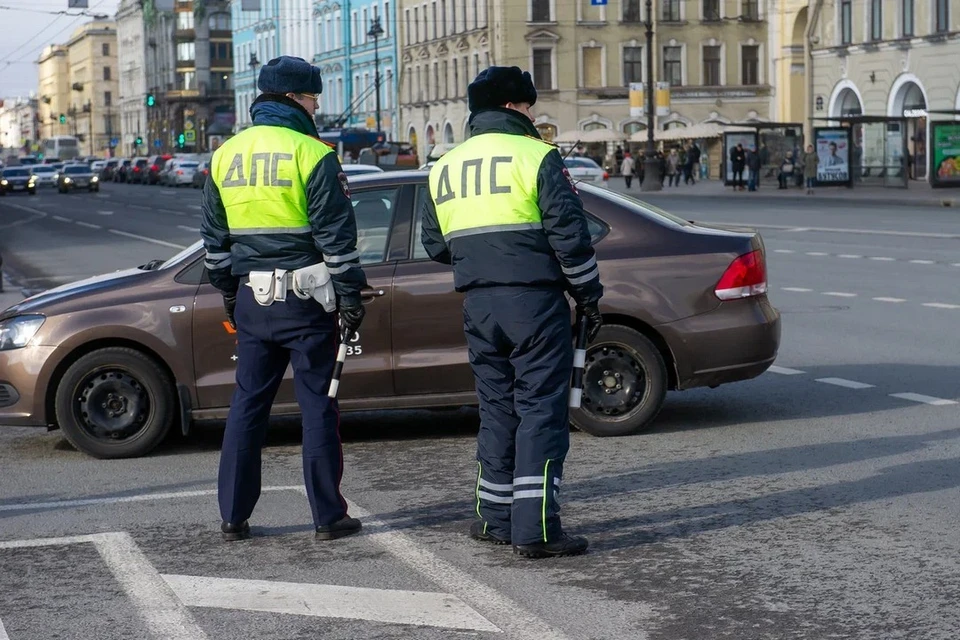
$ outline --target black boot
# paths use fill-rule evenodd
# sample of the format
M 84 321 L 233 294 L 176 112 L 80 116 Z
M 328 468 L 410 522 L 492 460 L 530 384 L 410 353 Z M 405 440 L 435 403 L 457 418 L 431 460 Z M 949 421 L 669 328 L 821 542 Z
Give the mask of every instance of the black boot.
M 222 536 L 225 541 L 237 541 L 246 539 L 250 537 L 250 528 L 247 520 L 245 521 L 238 525 L 237 525 L 223 521 L 221 527 Z
M 588 545 L 587 539 L 583 537 L 574 537 L 564 533 L 559 538 L 553 541 L 544 543 L 542 542 L 524 545 L 513 545 L 514 553 L 529 558 L 540 558 L 579 555 L 587 551 Z
M 315 536 L 317 540 L 333 540 L 359 532 L 362 527 L 361 523 L 358 519 L 346 516 L 332 525 L 317 526 Z
M 504 539 L 496 536 L 486 531 L 485 523 L 482 521 L 476 521 L 471 525 L 470 532 L 470 537 L 477 541 L 488 542 L 497 545 L 506 545 L 511 543 L 509 538 Z

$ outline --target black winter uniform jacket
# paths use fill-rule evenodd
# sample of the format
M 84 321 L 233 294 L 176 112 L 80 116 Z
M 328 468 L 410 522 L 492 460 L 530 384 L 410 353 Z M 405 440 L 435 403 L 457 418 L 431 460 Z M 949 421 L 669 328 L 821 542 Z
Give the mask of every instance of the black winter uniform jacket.
M 557 149 L 552 149 L 542 160 L 537 177 L 538 205 L 541 211 L 542 228 L 496 232 L 452 238 L 448 244 L 440 228 L 433 198 L 426 198 L 422 210 L 422 244 L 433 260 L 454 266 L 456 291 L 461 291 L 490 286 L 554 286 L 568 291 L 578 305 L 586 305 L 597 302 L 604 294 L 581 200 Z M 538 131 L 526 117 L 512 109 L 498 108 L 476 112 L 470 117 L 471 136 L 479 136 L 488 133 L 502 133 L 540 138 Z

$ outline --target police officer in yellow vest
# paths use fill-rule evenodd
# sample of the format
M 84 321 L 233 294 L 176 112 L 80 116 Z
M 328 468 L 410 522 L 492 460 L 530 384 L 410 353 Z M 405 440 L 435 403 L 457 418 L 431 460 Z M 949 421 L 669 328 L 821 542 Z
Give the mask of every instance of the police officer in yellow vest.
M 202 234 L 211 283 L 223 293 L 226 314 L 237 335 L 236 386 L 229 412 L 222 446 L 218 490 L 224 540 L 239 540 L 250 536 L 249 520 L 261 491 L 261 453 L 271 407 L 287 366 L 292 363 L 295 389 L 303 420 L 303 470 L 317 538 L 325 541 L 358 532 L 362 523 L 347 515 L 347 504 L 341 494 L 342 457 L 337 400 L 327 397 L 340 338 L 336 313 L 351 336 L 360 325 L 364 314 L 360 293 L 367 281 L 358 261 L 356 221 L 346 179 L 335 152 L 320 140 L 312 116 L 317 108 L 322 82 L 319 70 L 300 58 L 281 56 L 263 66 L 257 83 L 262 93 L 250 108 L 253 125 L 223 144 L 212 156 L 210 177 L 204 189 Z
M 560 524 L 558 498 L 564 462 L 569 446 L 568 402 L 573 362 L 571 310 L 564 293 L 569 293 L 588 320 L 588 338 L 593 340 L 602 322 L 598 304 L 603 291 L 581 201 L 557 149 L 539 137 L 530 109 L 538 97 L 529 73 L 514 67 L 489 67 L 468 86 L 470 138 L 442 156 L 429 173 L 430 195 L 422 213 L 422 243 L 433 260 L 453 265 L 456 290 L 465 292 L 463 311 L 466 337 L 480 405 L 481 428 L 478 436 L 476 500 L 477 521 L 471 526 L 471 536 L 479 541 L 513 545 L 514 552 L 529 558 L 578 554 L 587 550 L 587 539 L 566 535 Z

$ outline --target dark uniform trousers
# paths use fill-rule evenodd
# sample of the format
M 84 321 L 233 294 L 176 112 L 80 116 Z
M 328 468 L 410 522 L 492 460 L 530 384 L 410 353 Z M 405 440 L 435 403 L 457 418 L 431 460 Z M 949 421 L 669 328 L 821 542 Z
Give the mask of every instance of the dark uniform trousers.
M 464 303 L 465 333 L 479 401 L 481 423 L 478 439 L 478 479 L 476 493 L 477 513 L 485 523 L 487 532 L 517 544 L 529 544 L 556 540 L 561 534 L 558 497 L 564 461 L 569 448 L 569 398 L 573 359 L 571 317 L 569 305 L 561 288 L 507 287 L 474 288 L 466 293 Z
M 335 362 L 339 340 L 336 316 L 327 312 L 314 299 L 302 300 L 289 290 L 286 301 L 263 307 L 256 302 L 251 288 L 242 283 L 237 295 L 236 318 L 238 344 L 236 386 L 228 416 L 221 452 L 218 495 L 222 519 L 232 523 L 241 523 L 250 517 L 261 493 L 261 451 L 266 435 L 270 410 L 288 364 L 292 364 L 296 397 L 302 413 L 303 437 L 302 449 L 304 478 L 315 526 L 330 525 L 346 515 L 347 505 L 339 490 L 343 467 L 337 401 L 327 396 Z

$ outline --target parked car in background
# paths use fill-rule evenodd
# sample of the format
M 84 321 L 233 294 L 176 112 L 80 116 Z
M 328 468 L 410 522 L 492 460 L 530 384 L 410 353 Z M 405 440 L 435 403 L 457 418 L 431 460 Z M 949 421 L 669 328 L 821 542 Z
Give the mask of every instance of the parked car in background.
M 188 432 L 193 419 L 224 419 L 235 384 L 236 334 L 225 318 L 221 294 L 210 284 L 200 240 L 171 258 L 61 286 L 33 296 L 0 314 L 0 414 L 0 425 L 58 426 L 75 448 L 101 458 L 140 457 L 155 448 L 175 425 Z M 584 183 L 580 190 L 606 293 L 600 303 L 605 323 L 586 352 L 582 406 L 570 414 L 574 426 L 596 436 L 622 436 L 652 429 L 668 390 L 711 387 L 759 376 L 775 361 L 780 343 L 780 314 L 767 297 L 765 247 L 755 230 L 691 222 L 624 195 Z M 452 268 L 431 261 L 420 243 L 420 207 L 427 195 L 427 173 L 411 170 L 351 177 L 350 196 L 356 213 L 359 255 L 370 286 L 362 292 L 367 314 L 361 332 L 349 342 L 339 398 L 343 410 L 451 407 L 477 404 L 463 329 L 462 295 L 454 291 Z M 274 416 L 299 412 L 289 371 L 273 404 Z
M 193 181 L 193 176 L 200 163 L 196 160 L 180 159 L 174 159 L 169 162 L 169 168 L 164 175 L 164 182 L 167 186 L 178 187 L 182 185 L 191 185 Z
M 356 175 L 361 175 L 375 173 L 384 173 L 383 169 L 375 165 L 359 164 L 343 164 L 342 169 L 347 176 Z
M 200 163 L 194 172 L 191 184 L 192 184 L 193 188 L 202 188 L 204 187 L 209 176 L 210 168 L 210 161 L 208 160 Z
M 590 158 L 582 157 L 568 157 L 564 159 L 564 163 L 572 178 L 576 181 L 588 183 L 604 188 L 608 187 L 609 174 L 603 168 Z

